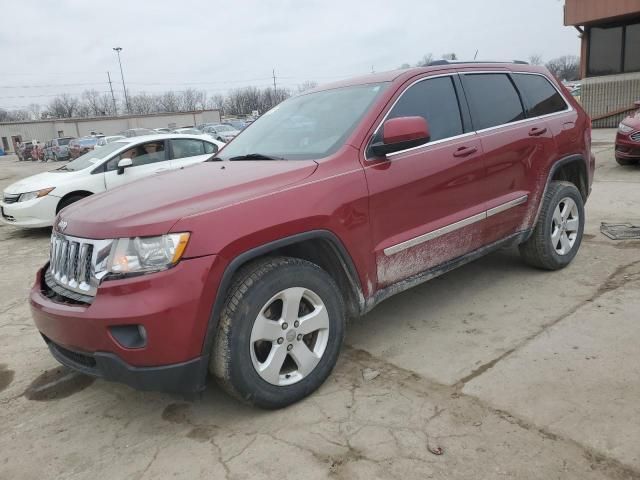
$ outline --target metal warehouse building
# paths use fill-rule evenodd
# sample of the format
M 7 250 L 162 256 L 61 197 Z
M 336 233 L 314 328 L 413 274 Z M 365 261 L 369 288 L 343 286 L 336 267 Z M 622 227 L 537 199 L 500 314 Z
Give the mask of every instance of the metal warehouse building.
M 57 119 L 21 122 L 0 122 L 0 145 L 7 153 L 14 153 L 17 141 L 27 141 L 36 140 L 42 143 L 58 137 L 67 136 L 79 137 L 89 135 L 93 132 L 111 135 L 132 128 L 176 128 L 195 125 L 208 122 L 221 122 L 220 110 L 204 110 L 175 113 L 166 113 L 143 115 L 128 115 L 113 117 L 98 117 Z
M 565 25 L 576 27 L 581 33 L 582 42 L 581 55 L 581 74 L 582 80 L 581 102 L 594 121 L 594 127 L 615 127 L 627 112 L 634 109 L 633 101 L 640 100 L 640 0 L 565 0 Z

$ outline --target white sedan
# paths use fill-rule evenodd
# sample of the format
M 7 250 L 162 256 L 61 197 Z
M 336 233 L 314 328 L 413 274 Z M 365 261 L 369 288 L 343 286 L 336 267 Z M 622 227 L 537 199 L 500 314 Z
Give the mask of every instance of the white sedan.
M 194 135 L 164 134 L 120 139 L 97 149 L 93 150 L 57 169 L 26 178 L 7 187 L 0 202 L 2 221 L 7 224 L 23 227 L 44 227 L 52 225 L 56 215 L 61 209 L 87 196 L 107 190 L 159 172 L 175 169 L 204 161 L 217 153 L 224 143 Z

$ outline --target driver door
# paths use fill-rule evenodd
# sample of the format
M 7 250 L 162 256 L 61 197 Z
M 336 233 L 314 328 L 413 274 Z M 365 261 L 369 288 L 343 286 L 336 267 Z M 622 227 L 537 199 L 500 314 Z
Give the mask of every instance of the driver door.
M 105 186 L 107 190 L 157 173 L 171 169 L 172 165 L 168 154 L 167 141 L 157 141 L 143 143 L 133 147 L 108 161 L 106 166 L 105 177 Z M 117 168 L 118 162 L 124 158 L 131 158 L 133 164 L 124 170 L 122 174 L 118 173 Z M 150 151 L 154 148 L 155 152 Z

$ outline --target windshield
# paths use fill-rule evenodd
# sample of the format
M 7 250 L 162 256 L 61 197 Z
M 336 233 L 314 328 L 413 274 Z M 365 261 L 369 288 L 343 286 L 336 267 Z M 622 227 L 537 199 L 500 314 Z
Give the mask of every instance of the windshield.
M 72 140 L 70 139 L 58 139 L 58 144 L 61 146 L 69 145 L 67 144 Z
M 226 160 L 232 157 L 241 157 L 258 153 L 264 156 L 277 157 L 292 160 L 321 158 L 331 154 L 339 149 L 376 98 L 386 87 L 387 83 L 377 83 L 332 89 L 294 97 L 280 104 L 264 114 L 220 152 L 219 158 Z
M 91 166 L 93 166 L 105 159 L 112 153 L 123 147 L 126 144 L 123 142 L 113 142 L 95 150 L 90 151 L 65 165 L 57 170 L 68 171 L 75 171 L 82 170 Z

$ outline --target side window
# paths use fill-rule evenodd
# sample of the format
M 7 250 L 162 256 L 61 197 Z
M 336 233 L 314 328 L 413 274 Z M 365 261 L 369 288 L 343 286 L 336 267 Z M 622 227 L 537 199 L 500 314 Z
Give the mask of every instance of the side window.
M 528 116 L 532 117 L 544 115 L 562 111 L 567 109 L 567 105 L 561 95 L 551 84 L 547 79 L 540 75 L 512 74 L 518 88 L 526 101 L 528 105 Z
M 439 77 L 422 81 L 412 86 L 404 92 L 389 114 L 387 119 L 409 116 L 420 116 L 426 119 L 429 125 L 431 136 L 430 141 L 440 140 L 462 134 L 463 128 L 458 101 L 452 77 Z M 382 129 L 375 136 L 381 137 Z M 374 142 L 379 140 L 375 137 Z
M 480 130 L 521 120 L 525 118 L 523 107 L 517 91 L 507 75 L 501 74 L 465 74 L 461 75 L 470 110 L 474 128 Z
M 156 142 L 150 142 L 130 148 L 107 162 L 105 169 L 107 171 L 111 171 L 116 170 L 119 160 L 126 158 L 130 158 L 132 161 L 132 167 L 134 167 L 166 161 L 168 158 L 163 141 L 158 141 Z
M 191 157 L 191 156 L 204 155 L 205 153 L 204 141 L 193 139 L 173 139 L 175 140 L 170 140 L 173 153 L 173 158 L 176 159 Z
M 210 154 L 217 153 L 218 151 L 218 146 L 215 144 L 207 142 L 203 142 L 204 144 L 204 149 L 206 154 Z

